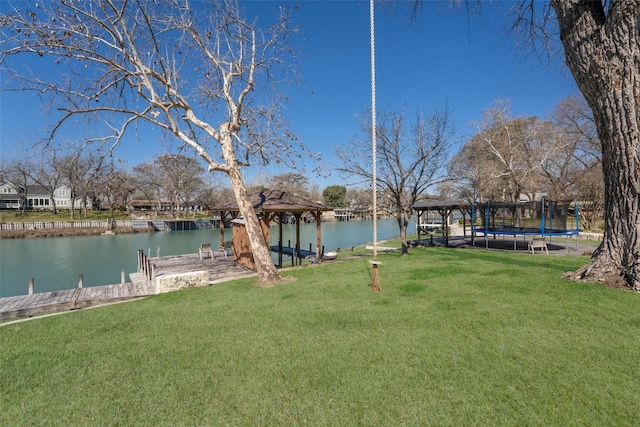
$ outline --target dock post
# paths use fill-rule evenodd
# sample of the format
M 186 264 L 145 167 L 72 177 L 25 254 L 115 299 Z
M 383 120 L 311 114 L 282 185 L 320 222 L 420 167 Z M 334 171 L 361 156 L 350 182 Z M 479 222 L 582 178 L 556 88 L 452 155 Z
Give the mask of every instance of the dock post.
M 124 285 L 125 283 L 125 269 L 121 269 L 121 284 Z
M 79 273 L 79 278 L 78 287 L 80 290 L 83 286 L 83 273 Z
M 34 278 L 29 278 L 28 285 L 28 295 L 33 295 L 34 291 Z

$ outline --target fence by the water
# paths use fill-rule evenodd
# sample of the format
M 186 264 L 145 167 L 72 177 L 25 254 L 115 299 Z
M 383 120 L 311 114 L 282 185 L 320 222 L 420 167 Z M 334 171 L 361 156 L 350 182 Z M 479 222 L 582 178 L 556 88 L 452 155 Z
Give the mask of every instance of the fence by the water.
M 206 219 L 177 219 L 173 220 L 105 220 L 101 221 L 95 220 L 57 221 L 22 222 L 0 223 L 0 231 L 27 231 L 44 229 L 95 228 L 109 229 L 113 228 L 124 227 L 139 229 L 147 229 L 157 231 L 172 231 L 195 230 L 219 228 L 220 220 Z
M 73 221 L 57 221 L 24 222 L 0 223 L 0 230 L 5 231 L 23 231 L 43 229 L 54 229 L 77 228 L 111 228 L 112 222 L 115 227 L 133 227 L 131 220 L 98 221 L 96 220 L 75 220 Z

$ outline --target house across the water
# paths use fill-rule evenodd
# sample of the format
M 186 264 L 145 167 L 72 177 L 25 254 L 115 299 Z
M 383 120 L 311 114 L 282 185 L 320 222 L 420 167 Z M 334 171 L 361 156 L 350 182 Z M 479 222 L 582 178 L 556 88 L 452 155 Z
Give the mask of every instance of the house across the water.
M 0 182 L 0 209 L 9 209 L 20 210 L 24 207 L 30 210 L 52 210 L 54 206 L 58 209 L 71 209 L 72 203 L 72 193 L 71 188 L 66 185 L 61 185 L 53 189 L 38 185 L 33 185 L 21 186 L 8 181 Z M 88 197 L 84 200 L 80 197 L 75 197 L 73 205 L 75 209 L 84 209 L 85 205 L 87 209 L 92 209 L 93 205 L 93 198 Z

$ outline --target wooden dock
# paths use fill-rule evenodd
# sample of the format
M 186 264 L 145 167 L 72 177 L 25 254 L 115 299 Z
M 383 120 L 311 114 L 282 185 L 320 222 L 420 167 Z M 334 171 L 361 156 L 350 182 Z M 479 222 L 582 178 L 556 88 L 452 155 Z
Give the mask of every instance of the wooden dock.
M 60 311 L 72 310 L 139 298 L 155 294 L 155 289 L 151 282 L 142 281 L 140 282 L 79 288 L 67 290 L 63 290 L 0 298 L 0 320 L 22 317 L 28 317 Z
M 254 271 L 235 262 L 233 256 L 225 257 L 223 253 L 214 252 L 213 257 L 200 260 L 198 253 L 151 258 L 149 260 L 154 270 L 154 274 L 156 278 L 168 275 L 192 272 L 195 271 L 207 271 L 209 278 L 209 283 L 212 284 L 227 280 L 255 274 Z
M 291 257 L 295 256 L 300 259 L 306 259 L 315 258 L 316 252 L 301 249 L 297 250 L 295 247 L 283 246 L 280 249 L 278 245 L 270 246 L 272 252 L 278 253 L 281 251 L 282 254 Z
M 22 317 L 28 317 L 61 311 L 72 310 L 140 298 L 157 294 L 154 281 L 146 279 L 144 273 L 136 272 L 129 274 L 131 283 L 88 287 L 0 298 L 0 320 Z M 155 279 L 167 275 L 185 273 L 196 271 L 207 271 L 209 278 L 209 285 L 231 279 L 253 275 L 255 272 L 235 262 L 232 256 L 226 257 L 222 254 L 214 253 L 213 257 L 201 260 L 198 254 L 191 254 L 149 258 L 149 262 L 153 268 Z

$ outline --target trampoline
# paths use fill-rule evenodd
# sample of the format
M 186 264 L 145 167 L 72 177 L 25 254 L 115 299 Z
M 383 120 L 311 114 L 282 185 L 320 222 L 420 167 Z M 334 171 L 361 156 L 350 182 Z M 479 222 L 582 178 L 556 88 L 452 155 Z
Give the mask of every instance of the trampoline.
M 483 235 L 485 240 L 485 248 L 489 248 L 489 237 L 496 239 L 500 236 L 513 238 L 515 251 L 517 247 L 518 236 L 523 236 L 524 240 L 538 236 L 547 239 L 551 242 L 552 237 L 561 237 L 568 238 L 570 242 L 572 237 L 576 235 L 576 251 L 578 242 L 579 231 L 579 214 L 577 202 L 568 202 L 545 200 L 538 201 L 515 203 L 481 203 L 472 205 L 472 218 L 476 219 L 476 212 L 480 218 L 480 223 L 472 222 L 472 235 Z M 565 249 L 569 250 L 569 243 Z

